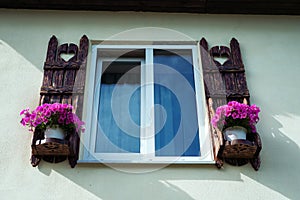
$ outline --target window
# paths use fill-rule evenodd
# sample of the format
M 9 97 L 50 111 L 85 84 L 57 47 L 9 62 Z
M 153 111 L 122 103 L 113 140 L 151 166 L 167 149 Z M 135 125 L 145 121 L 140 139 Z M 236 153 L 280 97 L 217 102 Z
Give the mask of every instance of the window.
M 101 44 L 92 46 L 92 63 L 89 73 L 89 93 L 87 107 L 87 129 L 84 140 L 85 149 L 83 160 L 89 162 L 103 162 L 112 163 L 116 162 L 137 163 L 213 163 L 211 140 L 208 125 L 208 118 L 201 70 L 199 66 L 199 50 L 197 44 L 165 45 L 161 44 L 155 45 L 143 45 Z

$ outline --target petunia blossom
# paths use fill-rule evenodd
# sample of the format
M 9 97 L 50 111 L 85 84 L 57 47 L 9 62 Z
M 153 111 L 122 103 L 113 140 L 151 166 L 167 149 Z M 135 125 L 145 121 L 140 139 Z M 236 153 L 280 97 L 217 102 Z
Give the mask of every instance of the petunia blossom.
M 52 104 L 44 104 L 40 106 L 39 106 L 34 110 L 31 113 L 28 108 L 21 111 L 20 114 L 23 117 L 20 122 L 23 126 L 28 126 L 32 132 L 34 128 L 38 128 L 43 130 L 47 128 L 47 127 L 58 126 L 62 128 L 66 131 L 70 131 L 75 129 L 77 132 L 82 131 L 83 133 L 84 129 L 83 127 L 84 123 L 78 117 L 77 115 L 72 112 L 73 110 L 73 106 L 69 104 L 65 104 L 56 103 Z
M 221 106 L 216 109 L 216 112 L 211 121 L 212 125 L 216 128 L 218 128 L 221 130 L 228 127 L 237 125 L 245 127 L 250 132 L 256 132 L 256 128 L 255 126 L 259 119 L 258 115 L 260 111 L 260 109 L 258 106 L 254 105 L 248 106 L 250 105 L 243 104 L 236 101 L 231 101 L 226 105 Z

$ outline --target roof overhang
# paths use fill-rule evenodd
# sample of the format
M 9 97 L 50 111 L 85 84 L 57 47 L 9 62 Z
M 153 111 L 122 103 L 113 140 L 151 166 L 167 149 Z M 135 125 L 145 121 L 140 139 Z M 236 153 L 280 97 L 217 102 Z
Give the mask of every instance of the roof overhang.
M 82 10 L 105 11 L 131 11 L 154 12 L 167 12 L 190 13 L 226 14 L 249 14 L 292 15 L 300 15 L 300 0 L 13 0 L 15 1 L 7 0 L 0 0 L 0 8 L 25 9 L 36 9 L 59 10 Z

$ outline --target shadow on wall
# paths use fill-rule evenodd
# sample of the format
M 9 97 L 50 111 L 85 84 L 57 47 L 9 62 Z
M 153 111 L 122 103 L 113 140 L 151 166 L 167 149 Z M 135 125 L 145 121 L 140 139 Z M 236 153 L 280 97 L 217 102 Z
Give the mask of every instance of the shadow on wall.
M 275 113 L 262 113 L 261 128 L 259 128 L 261 137 L 263 144 L 263 150 L 261 154 L 262 162 L 261 168 L 257 174 L 246 171 L 244 173 L 245 175 L 266 186 L 280 193 L 286 197 L 292 199 L 300 199 L 299 185 L 300 181 L 299 167 L 300 163 L 300 156 L 299 139 L 298 141 L 287 136 L 287 135 L 296 136 L 296 128 L 300 122 L 297 118 L 299 119 L 300 114 L 289 116 L 290 114 L 279 115 L 284 118 L 288 118 L 288 122 L 281 123 L 282 120 L 278 119 L 278 113 L 287 113 L 287 110 L 280 112 L 281 103 L 279 103 Z M 289 125 L 293 126 L 294 131 L 288 128 Z M 300 112 L 295 110 L 288 113 Z M 273 109 L 265 109 L 270 111 Z
M 252 199 L 281 199 L 285 197 L 291 199 L 300 199 L 299 187 L 300 179 L 300 175 L 298 172 L 298 166 L 300 165 L 299 146 L 281 132 L 282 124 L 275 119 L 273 114 L 269 114 L 263 113 L 261 123 L 266 123 L 257 128 L 260 130 L 263 143 L 263 150 L 261 154 L 262 164 L 258 172 L 254 171 L 250 164 L 240 167 L 233 167 L 227 164 L 224 165 L 224 169 L 218 170 L 214 165 L 172 165 L 153 172 L 145 173 L 129 173 L 121 172 L 100 164 L 80 164 L 74 169 L 70 169 L 66 162 L 56 165 L 41 163 L 39 167 L 39 171 L 49 176 L 52 170 L 60 174 L 101 199 L 206 199 L 210 198 L 217 199 L 232 197 L 232 191 L 239 191 L 234 196 L 238 199 L 242 197 L 248 196 Z M 132 169 L 141 170 L 150 169 L 154 166 L 148 165 L 122 165 L 124 170 Z

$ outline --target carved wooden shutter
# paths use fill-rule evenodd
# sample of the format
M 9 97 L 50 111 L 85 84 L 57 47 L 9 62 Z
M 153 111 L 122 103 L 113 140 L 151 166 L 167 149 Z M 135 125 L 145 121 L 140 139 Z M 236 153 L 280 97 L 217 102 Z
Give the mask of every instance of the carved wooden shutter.
M 54 102 L 73 104 L 76 113 L 81 119 L 82 115 L 82 111 L 84 94 L 84 90 L 86 71 L 86 66 L 89 43 L 88 38 L 84 35 L 80 40 L 79 48 L 75 43 L 58 45 L 57 37 L 52 36 L 49 42 L 48 47 L 46 60 L 44 64 L 44 76 L 40 94 L 40 104 L 49 103 L 56 103 Z M 69 138 L 70 155 L 68 156 L 70 164 L 73 168 L 76 164 L 78 159 L 79 145 L 79 137 L 77 133 Z M 53 156 L 47 156 L 42 159 L 52 162 L 59 162 L 65 159 L 63 157 Z M 32 159 L 32 165 L 36 166 L 39 162 L 41 158 L 33 156 Z M 68 60 L 64 60 L 61 55 L 64 54 L 74 55 Z M 36 133 L 32 145 L 35 145 L 36 140 L 41 138 Z
M 215 46 L 209 49 L 207 42 L 203 37 L 200 42 L 201 56 L 203 72 L 207 102 L 209 103 L 210 117 L 212 117 L 215 109 L 219 106 L 226 104 L 230 101 L 234 100 L 240 102 L 250 102 L 250 96 L 247 85 L 244 66 L 242 61 L 240 49 L 238 41 L 234 38 L 230 41 L 230 48 L 225 46 Z M 211 128 L 212 133 L 215 158 L 217 166 L 220 165 L 218 157 L 222 157 L 217 153 L 221 152 L 224 147 L 224 141 L 221 132 Z M 256 152 L 255 158 L 250 161 L 253 167 L 258 170 L 260 163 L 259 154 L 262 145 L 258 133 L 253 134 L 253 140 L 258 148 L 255 148 Z M 230 164 L 241 165 L 246 163 L 249 161 L 241 159 L 237 160 L 232 159 Z M 216 58 L 221 58 L 226 58 L 223 63 L 218 62 Z
M 249 102 L 249 92 L 247 86 L 244 67 L 242 60 L 238 41 L 233 38 L 230 43 L 230 48 L 223 46 L 218 46 L 212 47 L 209 51 L 207 42 L 204 38 L 200 41 L 201 49 L 201 54 L 204 77 L 205 84 L 206 90 L 206 97 L 212 99 L 214 107 L 215 108 L 226 103 L 231 100 L 235 100 L 241 102 L 245 99 Z M 216 57 L 221 57 L 226 59 L 223 64 L 214 59 Z

